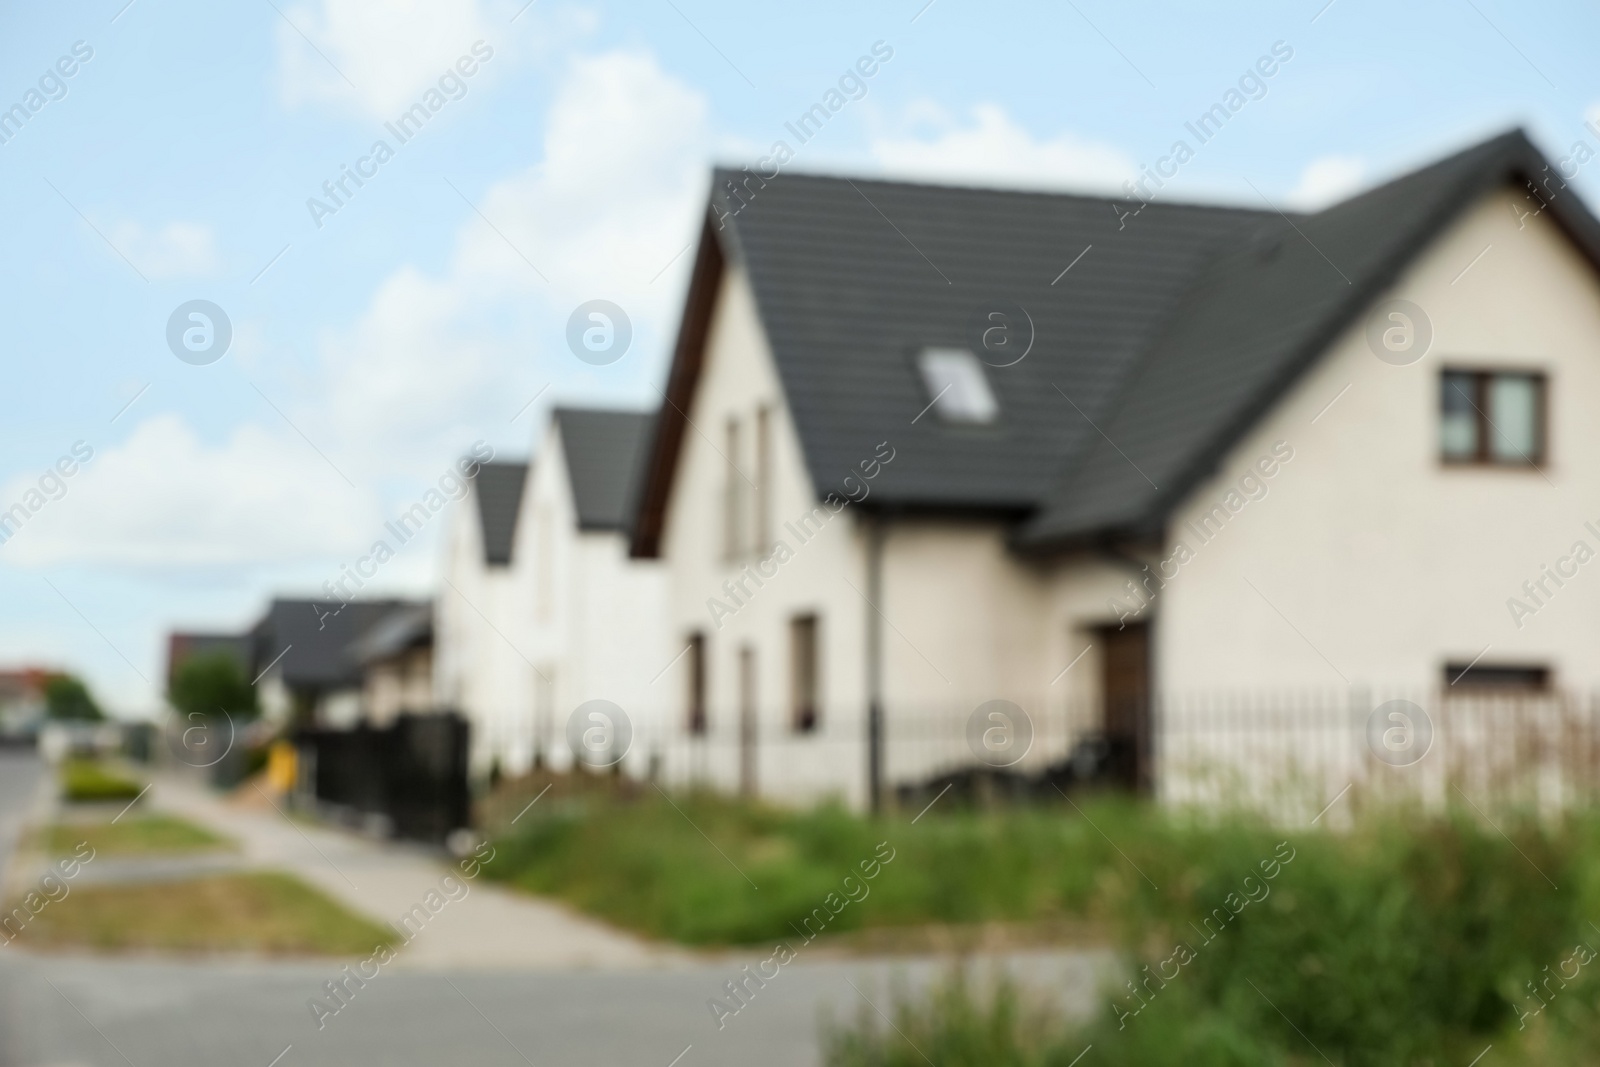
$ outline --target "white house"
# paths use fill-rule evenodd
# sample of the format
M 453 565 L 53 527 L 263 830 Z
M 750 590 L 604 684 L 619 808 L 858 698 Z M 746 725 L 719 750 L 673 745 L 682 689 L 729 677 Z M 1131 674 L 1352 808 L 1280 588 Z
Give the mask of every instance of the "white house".
M 527 609 L 519 595 L 518 568 L 524 561 L 515 557 L 516 535 L 530 464 L 518 462 L 483 462 L 465 498 L 453 504 L 445 536 L 442 586 L 435 601 L 433 679 L 435 702 L 439 708 L 462 714 L 471 724 L 471 765 L 475 773 L 487 773 L 497 762 L 503 770 L 531 699 L 525 646 Z
M 638 412 L 556 408 L 530 464 L 485 463 L 469 498 L 455 511 L 447 538 L 445 576 L 436 614 L 435 687 L 440 706 L 459 709 L 473 725 L 473 765 L 480 773 L 497 764 L 505 772 L 520 773 L 534 765 L 571 766 L 568 722 L 588 701 L 609 701 L 622 716 L 599 705 L 583 710 L 585 729 L 599 721 L 587 718 L 589 711 L 601 710 L 619 745 L 628 740 L 624 766 L 636 773 L 647 773 L 657 733 L 651 684 L 674 656 L 664 621 L 664 580 L 659 563 L 629 558 L 629 534 L 639 472 L 653 416 Z
M 689 651 L 671 672 L 666 776 L 798 799 L 837 794 L 853 802 L 979 762 L 1045 774 L 1088 769 L 1175 797 L 1195 785 L 1177 760 L 1186 751 L 1255 774 L 1265 748 L 1204 750 L 1209 729 L 1262 739 L 1293 735 L 1279 760 L 1333 752 L 1314 791 L 1330 796 L 1377 753 L 1344 749 L 1390 695 L 1407 695 L 1421 711 L 1404 726 L 1452 739 L 1457 709 L 1488 692 L 1538 701 L 1600 685 L 1600 459 L 1600 257 L 1600 226 L 1521 132 L 1513 131 L 1315 214 L 800 176 L 717 172 L 633 531 L 633 554 L 665 563 L 671 642 Z

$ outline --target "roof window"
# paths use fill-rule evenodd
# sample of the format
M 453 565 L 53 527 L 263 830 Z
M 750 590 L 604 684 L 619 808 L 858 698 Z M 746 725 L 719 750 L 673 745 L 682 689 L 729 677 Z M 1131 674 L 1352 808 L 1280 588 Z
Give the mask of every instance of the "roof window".
M 918 369 L 929 398 L 929 406 L 937 411 L 940 418 L 948 422 L 981 424 L 994 421 L 998 413 L 998 406 L 980 362 L 970 350 L 964 348 L 928 347 L 918 353 Z

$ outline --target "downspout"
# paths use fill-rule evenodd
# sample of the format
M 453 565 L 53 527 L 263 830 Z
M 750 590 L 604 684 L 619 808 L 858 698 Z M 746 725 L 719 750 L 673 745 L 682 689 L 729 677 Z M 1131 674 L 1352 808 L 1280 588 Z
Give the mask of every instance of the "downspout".
M 882 599 L 882 562 L 884 525 L 882 517 L 868 514 L 863 517 L 866 528 L 866 568 L 865 657 L 868 707 L 867 722 L 867 783 L 869 806 L 872 813 L 877 814 L 882 810 L 883 760 L 883 690 L 882 655 L 883 643 L 881 603 Z

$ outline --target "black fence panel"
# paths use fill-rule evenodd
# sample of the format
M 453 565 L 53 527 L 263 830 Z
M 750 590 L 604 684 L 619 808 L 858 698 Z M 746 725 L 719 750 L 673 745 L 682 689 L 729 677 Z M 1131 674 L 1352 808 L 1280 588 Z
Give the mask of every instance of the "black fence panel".
M 394 836 L 441 844 L 453 830 L 470 825 L 470 796 L 467 773 L 469 726 L 463 718 L 451 713 L 402 716 L 390 726 L 377 728 L 362 724 L 351 730 L 302 730 L 295 739 L 311 792 L 318 802 L 367 816 L 382 816 Z

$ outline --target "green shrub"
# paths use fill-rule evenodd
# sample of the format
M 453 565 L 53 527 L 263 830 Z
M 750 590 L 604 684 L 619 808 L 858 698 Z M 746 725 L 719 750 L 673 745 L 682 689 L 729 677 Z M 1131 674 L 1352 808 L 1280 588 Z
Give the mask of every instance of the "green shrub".
M 980 1002 L 958 982 L 923 1003 L 899 1009 L 935 1048 L 921 1047 L 936 1063 L 1065 1064 L 1092 1043 L 1096 1064 L 1182 1064 L 1186 1067 L 1329 1062 L 1345 1066 L 1468 1062 L 1493 1043 L 1497 1062 L 1593 1062 L 1600 1039 L 1597 1005 L 1600 930 L 1588 922 L 1600 877 L 1595 819 L 1579 818 L 1557 832 L 1527 822 L 1495 829 L 1462 817 L 1417 822 L 1373 821 L 1347 835 L 1281 834 L 1247 821 L 1202 824 L 1173 817 L 1117 828 L 1124 862 L 1102 868 L 1092 909 L 1114 923 L 1125 951 L 1126 972 L 1093 1021 L 1074 1032 L 1025 1027 L 1006 997 Z M 831 1039 L 829 1064 L 912 1063 L 897 1035 L 859 1026 Z M 984 1059 L 963 1058 L 977 1034 L 990 1043 Z M 1537 1001 L 1527 984 L 1541 982 Z
M 140 795 L 143 787 L 127 778 L 108 771 L 98 762 L 85 759 L 69 759 L 62 764 L 60 773 L 64 798 L 71 802 L 96 802 L 129 801 Z

